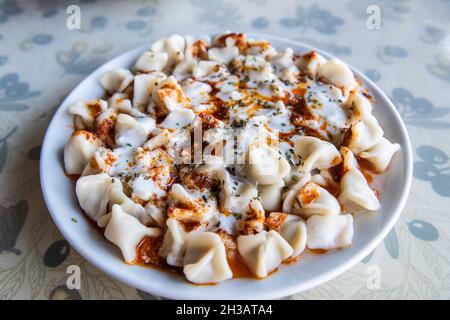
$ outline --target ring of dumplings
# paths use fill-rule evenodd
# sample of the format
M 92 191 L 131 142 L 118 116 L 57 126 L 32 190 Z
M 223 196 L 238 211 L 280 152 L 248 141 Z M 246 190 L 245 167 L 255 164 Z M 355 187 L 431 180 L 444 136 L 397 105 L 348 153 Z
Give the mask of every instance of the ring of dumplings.
M 296 53 L 290 48 L 278 52 L 268 41 L 248 39 L 243 33 L 226 33 L 213 38 L 172 36 L 158 40 L 129 69 L 117 69 L 106 72 L 99 80 L 105 91 L 104 96 L 93 100 L 77 100 L 68 110 L 73 116 L 74 130 L 64 149 L 65 172 L 76 179 L 76 195 L 83 212 L 104 230 L 104 236 L 119 248 L 126 263 L 173 269 L 184 275 L 189 282 L 202 284 L 215 283 L 239 276 L 266 277 L 284 263 L 296 262 L 305 251 L 330 250 L 351 246 L 353 237 L 353 213 L 377 211 L 381 206 L 379 192 L 372 187 L 373 177 L 385 171 L 400 146 L 388 140 L 372 111 L 374 100 L 346 64 L 335 58 L 327 59 L 316 52 Z

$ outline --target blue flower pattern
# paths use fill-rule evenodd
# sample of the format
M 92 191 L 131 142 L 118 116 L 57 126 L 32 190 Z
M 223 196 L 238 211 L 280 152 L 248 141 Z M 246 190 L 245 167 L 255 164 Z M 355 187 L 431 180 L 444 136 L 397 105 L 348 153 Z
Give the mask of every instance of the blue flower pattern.
M 13 0 L 7 0 L 0 2 L 0 24 L 7 22 L 9 19 L 13 19 L 15 15 L 16 16 L 22 13 L 23 11 L 22 7 L 15 1 Z
M 241 14 L 239 12 L 239 7 L 233 4 L 223 0 L 210 1 L 208 0 L 191 0 L 192 5 L 196 7 L 198 11 L 196 18 L 200 21 L 204 21 L 222 28 L 230 27 L 235 28 L 237 27 L 241 18 Z
M 37 96 L 41 93 L 38 91 L 31 91 L 29 88 L 29 84 L 25 82 L 19 81 L 19 75 L 15 73 L 8 73 L 0 78 L 0 111 L 24 111 L 28 109 L 29 105 L 24 103 L 23 100 L 27 100 Z
M 433 146 L 427 145 L 419 146 L 416 151 L 421 160 L 414 163 L 414 176 L 421 180 L 431 182 L 431 185 L 434 191 L 440 195 L 446 197 L 450 197 L 450 167 L 449 156 L 442 150 Z
M 446 116 L 450 114 L 450 107 L 435 107 L 431 101 L 423 97 L 415 97 L 407 88 L 395 88 L 392 92 L 391 98 L 394 104 L 399 111 L 404 121 L 408 124 L 419 127 L 433 130 L 442 129 L 450 129 L 450 122 L 444 119 Z
M 64 74 L 79 74 L 84 75 L 89 73 L 93 71 L 105 61 L 104 56 L 101 54 L 108 49 L 107 48 L 97 47 L 91 49 L 87 43 L 83 42 L 76 42 L 73 46 L 69 51 L 62 51 L 58 52 L 56 56 L 56 60 L 60 66 L 64 68 Z
M 317 5 L 313 5 L 308 8 L 303 7 L 302 5 L 298 5 L 296 9 L 296 16 L 292 18 L 284 18 L 280 20 L 280 25 L 286 28 L 300 28 L 303 33 L 307 31 L 310 28 L 312 28 L 316 31 L 323 34 L 335 34 L 338 28 L 344 24 L 344 20 L 331 14 L 329 11 L 321 8 Z

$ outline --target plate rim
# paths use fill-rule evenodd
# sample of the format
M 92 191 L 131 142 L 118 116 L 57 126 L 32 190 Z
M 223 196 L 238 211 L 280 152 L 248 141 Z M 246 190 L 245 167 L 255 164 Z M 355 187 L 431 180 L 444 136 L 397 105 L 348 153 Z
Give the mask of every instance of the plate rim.
M 402 213 L 409 195 L 412 182 L 413 160 L 411 142 L 405 125 L 397 109 L 387 95 L 370 79 L 357 69 L 346 63 L 352 71 L 372 91 L 376 91 L 383 101 L 391 110 L 395 116 L 395 122 L 399 125 L 398 129 L 405 144 L 401 146 L 404 151 L 404 168 L 406 176 L 401 195 L 397 202 L 393 213 L 376 236 L 370 240 L 367 245 L 345 262 L 309 280 L 288 286 L 275 288 L 267 292 L 247 292 L 245 299 L 272 299 L 299 293 L 327 282 L 343 273 L 358 263 L 378 246 L 392 229 Z M 90 263 L 106 274 L 125 284 L 152 294 L 175 299 L 193 299 L 191 297 L 207 299 L 236 299 L 231 292 L 226 296 L 208 297 L 201 297 L 182 290 L 177 291 L 173 288 L 166 289 L 155 286 L 147 286 L 133 278 L 107 267 L 95 258 L 95 253 L 90 253 L 68 235 L 57 215 L 52 203 L 52 196 L 48 194 L 47 185 L 48 174 L 46 170 L 46 150 L 50 148 L 49 143 L 50 130 L 60 113 L 64 112 L 62 106 L 67 104 L 78 89 L 91 77 L 111 62 L 148 49 L 151 44 L 147 44 L 127 51 L 108 60 L 82 79 L 70 92 L 60 104 L 49 123 L 43 141 L 39 167 L 40 183 L 44 201 L 53 221 L 64 237 L 77 252 Z M 316 51 L 328 59 L 336 56 L 299 41 L 278 36 L 253 33 L 245 33 L 249 38 L 260 39 L 265 39 L 271 42 L 275 41 L 284 44 Z M 209 34 L 193 34 L 194 37 L 203 36 Z M 209 36 L 217 35 L 213 33 Z M 183 35 L 187 37 L 192 35 Z

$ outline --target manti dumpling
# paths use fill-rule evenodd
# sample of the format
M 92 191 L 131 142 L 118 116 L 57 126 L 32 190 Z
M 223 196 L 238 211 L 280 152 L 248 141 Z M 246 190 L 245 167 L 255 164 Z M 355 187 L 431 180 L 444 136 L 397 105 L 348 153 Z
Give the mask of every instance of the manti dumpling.
M 269 185 L 280 181 L 290 172 L 290 166 L 286 159 L 275 148 L 271 147 L 264 143 L 259 143 L 257 144 L 253 144 L 249 146 L 248 156 L 249 162 L 248 166 L 249 168 L 249 175 L 252 180 L 262 185 Z
M 100 78 L 100 82 L 104 89 L 110 93 L 123 92 L 130 84 L 134 78 L 133 74 L 127 69 L 115 69 L 107 72 Z
M 162 71 L 166 65 L 168 61 L 168 54 L 164 52 L 153 52 L 147 51 L 142 54 L 135 63 L 134 68 L 137 71 L 141 72 Z
M 141 111 L 146 110 L 150 101 L 151 96 L 155 88 L 161 84 L 167 77 L 164 73 L 160 72 L 152 72 L 149 74 L 142 74 L 136 75 L 134 79 L 133 102 L 133 106 Z
M 369 186 L 364 176 L 358 168 L 357 162 L 351 150 L 345 147 L 341 147 L 341 152 L 344 159 L 344 171 L 345 173 L 342 178 L 340 184 L 340 193 L 338 198 L 341 204 L 343 204 L 346 209 L 352 211 L 359 211 L 363 208 L 367 210 L 374 211 L 379 209 L 381 205 L 373 190 Z
M 76 181 L 76 193 L 80 206 L 89 217 L 96 221 L 107 213 L 107 208 L 109 200 L 109 191 L 114 183 L 121 183 L 118 179 L 112 178 L 103 172 L 99 174 L 82 177 Z
M 88 162 L 86 166 L 83 170 L 81 176 L 94 175 L 94 174 L 103 173 L 110 174 L 113 164 L 117 160 L 117 156 L 109 149 L 102 147 L 100 147 L 91 157 Z
M 372 147 L 379 142 L 382 137 L 384 133 L 377 120 L 372 114 L 367 115 L 361 120 L 357 122 L 350 127 L 350 135 L 345 140 L 345 145 L 353 152 L 358 155 L 363 151 L 367 150 Z
M 260 200 L 265 212 L 271 212 L 280 211 L 281 207 L 282 190 L 285 184 L 284 184 L 283 180 L 282 180 L 270 185 L 263 185 L 259 187 Z
M 346 91 L 351 91 L 355 89 L 358 85 L 351 70 L 345 63 L 340 60 L 336 58 L 331 58 L 325 63 L 320 66 L 318 72 L 319 77 L 328 83 L 332 84 Z
M 281 212 L 272 212 L 266 219 L 266 225 L 269 230 L 274 230 L 278 232 L 289 244 L 293 250 L 293 255 L 289 258 L 295 258 L 299 256 L 304 250 L 306 246 L 307 237 L 307 233 L 305 221 L 301 218 L 299 216 L 288 214 Z
M 161 235 L 161 230 L 158 228 L 150 228 L 143 225 L 134 217 L 124 211 L 122 207 L 118 205 L 114 205 L 112 208 L 111 218 L 105 229 L 105 237 L 110 241 L 120 248 L 125 261 L 130 264 L 136 261 L 137 255 L 137 251 L 136 249 L 138 245 L 144 237 L 157 237 Z
M 353 238 L 353 218 L 351 214 L 344 214 L 346 215 L 328 216 L 322 216 L 316 215 L 312 216 L 306 221 L 307 239 L 307 246 L 311 249 L 323 249 L 327 250 L 339 248 L 344 248 L 350 246 Z
M 183 271 L 189 281 L 199 284 L 216 283 L 232 278 L 233 274 L 228 264 L 226 257 L 226 251 L 219 235 L 215 233 L 211 232 L 194 231 L 188 234 L 186 245 L 186 253 L 184 259 L 184 266 Z
M 167 53 L 167 67 L 171 67 L 175 64 L 183 60 L 184 58 L 185 40 L 182 36 L 178 35 L 172 35 L 169 37 L 160 39 L 154 43 L 151 47 L 151 51 L 155 53 Z
M 117 121 L 115 125 L 115 140 L 118 146 L 131 146 L 136 147 L 140 146 L 146 142 L 149 135 L 155 127 L 155 120 L 149 117 L 135 118 L 129 115 L 125 114 L 119 114 Z
M 179 129 L 185 127 L 193 122 L 195 117 L 195 113 L 190 109 L 184 108 L 179 108 L 181 109 L 176 109 L 170 112 L 166 117 L 159 125 L 159 127 L 175 130 L 175 129 Z
M 80 206 L 88 216 L 98 223 L 99 226 L 103 227 L 107 224 L 111 217 L 108 213 L 108 209 L 115 204 L 122 206 L 127 212 L 137 218 L 142 223 L 146 225 L 152 225 L 156 224 L 150 212 L 139 204 L 134 202 L 123 193 L 123 189 L 121 181 L 116 178 L 112 178 L 104 173 L 100 173 L 100 174 L 85 176 L 78 179 L 76 185 L 76 193 Z
M 326 63 L 327 61 L 323 56 L 314 51 L 312 51 L 307 53 L 303 54 L 297 62 L 297 65 L 302 72 L 307 74 L 312 77 L 315 77 L 320 67 Z
M 301 176 L 298 182 L 289 189 L 284 196 L 283 207 L 283 212 L 290 213 L 307 217 L 313 215 L 337 215 L 341 213 L 340 205 L 337 199 L 324 188 L 317 184 L 311 181 L 311 176 L 309 173 Z
M 285 239 L 277 232 L 273 230 L 267 232 L 265 231 L 252 235 L 242 235 L 238 237 L 237 244 L 239 253 L 245 263 L 256 276 L 263 278 L 276 268 L 285 260 L 293 254 L 293 249 Z
M 388 140 L 386 138 L 382 137 L 377 144 L 376 144 L 369 149 L 359 154 L 360 157 L 368 160 L 374 167 L 377 172 L 381 172 L 385 170 L 391 161 L 394 154 L 400 149 L 400 145 L 396 143 L 392 143 Z
M 347 100 L 343 105 L 344 109 L 347 113 L 347 124 L 351 125 L 361 120 L 366 117 L 371 115 L 372 109 L 372 104 L 365 96 L 358 92 L 352 92 Z
M 221 62 L 219 63 L 227 64 L 239 55 L 239 50 L 232 42 L 226 41 L 227 43 L 225 47 L 219 48 L 212 48 L 208 50 L 208 56 L 209 60 L 216 61 Z
M 77 175 L 81 174 L 88 163 L 90 159 L 94 154 L 103 144 L 93 133 L 86 131 L 79 130 L 81 131 L 75 131 L 67 142 L 64 149 L 64 162 L 66 173 L 70 175 Z
M 340 205 L 337 199 L 332 195 L 324 188 L 317 184 L 309 180 L 297 193 L 292 204 L 291 213 L 308 217 L 312 215 L 337 215 L 341 213 Z
M 169 193 L 169 205 L 168 216 L 176 218 L 181 221 L 204 223 L 213 217 L 216 213 L 216 204 L 215 199 L 210 198 L 206 200 L 202 198 L 200 194 L 195 194 L 181 185 L 181 184 L 177 183 L 173 184 Z
M 258 190 L 252 185 L 235 180 L 226 170 L 218 171 L 218 176 L 221 182 L 220 202 L 224 210 L 230 213 L 236 213 L 243 214 L 247 211 L 250 201 L 258 196 Z
M 281 227 L 279 232 L 282 237 L 289 243 L 293 250 L 292 258 L 298 257 L 306 248 L 307 236 L 307 230 L 305 221 L 299 217 L 294 215 L 288 215 L 287 219 Z
M 79 100 L 75 101 L 69 108 L 69 113 L 74 115 L 74 125 L 77 130 L 94 128 L 95 121 L 96 117 L 107 109 L 108 107 L 107 101 L 100 99 L 94 99 L 89 101 Z
M 152 94 L 150 103 L 148 107 L 148 110 L 150 114 L 154 115 L 158 118 L 162 118 L 168 115 L 172 111 L 182 108 L 190 108 L 189 99 L 185 95 L 181 87 L 177 81 L 174 76 L 170 76 L 162 82 L 154 90 Z
M 186 242 L 188 234 L 185 230 L 183 226 L 179 221 L 174 218 L 170 218 L 166 220 L 167 230 L 164 239 L 163 245 L 160 252 L 161 256 L 165 257 L 168 264 L 173 266 L 182 267 L 184 263 L 184 258 L 186 246 Z
M 294 142 L 294 152 L 302 158 L 303 162 L 297 169 L 301 172 L 309 172 L 315 169 L 324 169 L 329 168 L 338 164 L 341 162 L 341 158 L 339 152 L 333 144 L 315 137 L 309 136 L 299 136 Z

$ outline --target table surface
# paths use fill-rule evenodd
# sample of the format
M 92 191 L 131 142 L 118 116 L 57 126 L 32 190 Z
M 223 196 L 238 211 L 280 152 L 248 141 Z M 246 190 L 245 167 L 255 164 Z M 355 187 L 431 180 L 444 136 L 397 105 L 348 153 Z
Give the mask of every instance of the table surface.
M 5 0 L 0 3 L 0 299 L 47 299 L 65 294 L 70 297 L 88 299 L 161 299 L 114 281 L 88 263 L 68 245 L 51 220 L 41 194 L 39 182 L 39 156 L 42 139 L 52 115 L 66 95 L 89 73 L 104 62 L 128 50 L 173 33 L 198 34 L 232 30 L 277 35 L 304 42 L 332 53 L 362 71 L 392 98 L 408 128 L 414 152 L 414 176 L 412 190 L 406 207 L 395 228 L 373 253 L 349 271 L 321 286 L 285 299 L 361 299 L 376 298 L 395 299 L 450 298 L 450 151 L 448 140 L 450 132 L 450 1 L 367 0 L 325 1 L 271 1 L 267 0 L 225 1 L 196 0 L 184 1 L 79 1 L 81 12 L 81 30 L 66 29 L 66 6 L 77 1 L 23 1 Z M 65 292 L 67 265 L 80 265 L 82 285 L 78 293 Z M 366 23 L 369 16 L 365 11 L 373 3 L 380 8 L 381 30 L 369 30 Z M 374 274 L 381 280 L 379 287 L 373 285 Z

